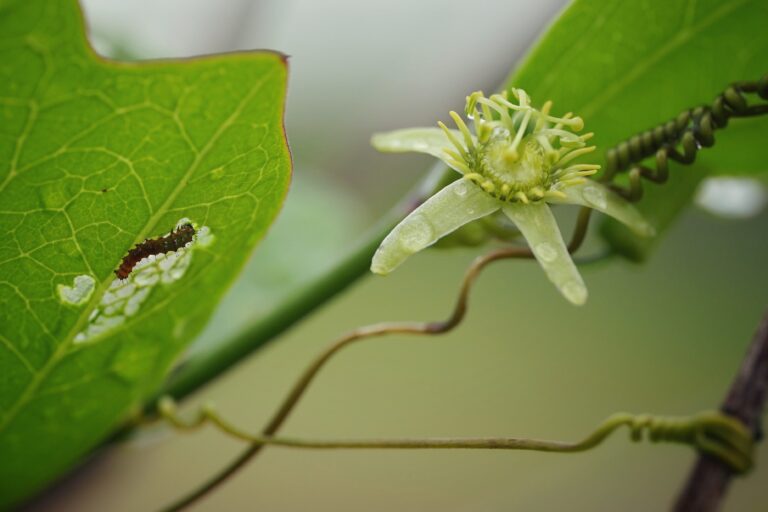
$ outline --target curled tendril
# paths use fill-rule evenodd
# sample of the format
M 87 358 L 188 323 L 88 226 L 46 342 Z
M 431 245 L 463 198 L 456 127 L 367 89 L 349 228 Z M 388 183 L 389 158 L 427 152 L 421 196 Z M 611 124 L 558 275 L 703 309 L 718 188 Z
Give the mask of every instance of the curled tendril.
M 631 441 L 640 442 L 647 438 L 650 442 L 663 442 L 689 445 L 701 452 L 716 457 L 724 462 L 735 472 L 741 474 L 748 472 L 753 466 L 754 443 L 750 431 L 738 420 L 717 411 L 708 411 L 685 417 L 667 417 L 642 414 L 617 413 L 611 416 L 586 437 L 576 442 L 566 442 L 508 437 L 478 438 L 460 438 L 317 440 L 259 435 L 245 432 L 226 420 L 210 405 L 202 406 L 194 416 L 185 419 L 179 414 L 175 402 L 169 397 L 165 397 L 160 401 L 158 410 L 162 417 L 179 430 L 195 430 L 209 423 L 228 435 L 251 444 L 261 446 L 265 445 L 311 449 L 498 449 L 569 453 L 585 451 L 596 447 L 622 426 L 628 426 Z
M 695 160 L 699 149 L 713 146 L 715 142 L 715 132 L 726 127 L 730 118 L 749 117 L 768 114 L 768 103 L 750 104 L 748 96 L 756 94 L 761 100 L 768 100 L 768 74 L 757 81 L 738 82 L 733 84 L 715 98 L 712 104 L 686 110 L 670 121 L 635 135 L 606 151 L 606 169 L 601 181 L 610 182 L 620 172 L 627 171 L 629 178 L 628 186 L 624 187 L 614 184 L 610 185 L 612 189 L 630 201 L 635 202 L 641 199 L 643 194 L 643 179 L 658 183 L 666 182 L 669 175 L 669 161 L 672 160 L 685 165 L 692 164 Z M 651 156 L 655 156 L 655 166 L 645 166 L 639 163 Z

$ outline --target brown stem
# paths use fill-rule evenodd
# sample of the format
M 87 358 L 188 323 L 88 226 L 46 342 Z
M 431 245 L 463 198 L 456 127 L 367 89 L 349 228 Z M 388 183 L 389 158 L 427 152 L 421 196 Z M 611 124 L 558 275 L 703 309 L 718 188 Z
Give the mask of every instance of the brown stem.
M 761 418 L 768 395 L 768 311 L 766 311 L 739 370 L 721 407 L 721 411 L 740 420 L 751 429 L 756 441 L 762 437 L 761 426 Z M 673 512 L 713 512 L 719 509 L 727 491 L 734 473 L 731 469 L 720 460 L 707 455 L 702 454 L 698 458 L 673 508 Z
M 357 341 L 389 334 L 404 334 L 433 335 L 446 333 L 456 327 L 466 315 L 469 294 L 476 279 L 484 267 L 495 261 L 505 259 L 534 258 L 530 249 L 521 247 L 509 247 L 495 250 L 483 256 L 476 258 L 465 273 L 457 301 L 449 318 L 443 321 L 412 323 L 383 323 L 358 328 L 340 338 L 317 357 L 303 373 L 260 434 L 265 437 L 274 436 L 281 427 L 323 366 L 339 351 Z M 228 466 L 213 478 L 179 501 L 164 509 L 164 512 L 174 512 L 184 509 L 213 490 L 229 478 L 260 452 L 264 444 L 254 443 L 242 453 Z M 585 207 L 580 210 L 575 228 L 568 246 L 569 252 L 573 253 L 581 246 L 585 238 L 592 210 Z

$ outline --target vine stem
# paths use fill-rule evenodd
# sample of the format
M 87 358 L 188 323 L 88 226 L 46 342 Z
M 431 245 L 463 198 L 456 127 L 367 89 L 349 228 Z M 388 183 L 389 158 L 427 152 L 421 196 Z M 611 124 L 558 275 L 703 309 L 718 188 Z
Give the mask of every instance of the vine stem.
M 579 441 L 568 442 L 509 437 L 457 438 L 351 439 L 319 440 L 253 435 L 240 429 L 226 420 L 210 406 L 204 406 L 193 419 L 185 420 L 178 414 L 176 406 L 171 398 L 162 399 L 159 409 L 161 416 L 179 430 L 196 430 L 209 423 L 230 436 L 254 444 L 293 448 L 321 450 L 336 449 L 466 449 L 521 450 L 561 453 L 575 453 L 589 450 L 601 444 L 615 431 L 624 426 L 628 427 L 632 441 L 642 441 L 645 433 L 651 442 L 669 442 L 689 444 L 724 461 L 732 470 L 742 473 L 749 470 L 753 463 L 753 444 L 751 432 L 738 420 L 717 411 L 702 412 L 692 416 L 674 418 L 643 414 L 617 413 L 610 416 L 588 435 Z
M 261 432 L 261 436 L 266 438 L 273 437 L 284 423 L 314 379 L 331 358 L 344 348 L 358 341 L 390 334 L 438 335 L 448 332 L 457 326 L 463 319 L 467 310 L 469 293 L 480 272 L 490 263 L 505 259 L 532 259 L 534 254 L 526 247 L 509 247 L 495 250 L 474 260 L 464 275 L 458 297 L 451 315 L 446 320 L 433 322 L 381 323 L 362 327 L 351 331 L 334 342 L 311 363 L 300 376 L 278 409 Z M 198 500 L 226 481 L 261 451 L 264 443 L 254 443 L 231 463 L 211 479 L 186 496 L 163 510 L 169 512 L 182 510 Z M 581 246 L 586 236 L 592 209 L 583 207 L 579 212 L 576 225 L 568 246 L 569 252 L 573 253 Z
M 752 431 L 753 438 L 757 441 L 762 437 L 761 419 L 768 397 L 768 310 L 766 310 L 738 372 L 721 407 L 722 412 L 738 419 Z M 721 503 L 725 496 L 734 473 L 732 469 L 717 459 L 705 454 L 701 454 L 691 471 L 685 484 L 679 495 L 673 508 L 674 512 L 713 512 L 719 509 Z

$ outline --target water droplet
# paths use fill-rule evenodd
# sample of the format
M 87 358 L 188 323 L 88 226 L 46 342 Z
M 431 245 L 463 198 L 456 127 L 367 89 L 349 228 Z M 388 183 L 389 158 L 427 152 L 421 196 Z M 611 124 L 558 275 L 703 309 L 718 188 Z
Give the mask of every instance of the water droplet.
M 403 247 L 407 250 L 413 252 L 419 251 L 428 245 L 432 242 L 434 233 L 431 225 L 422 215 L 418 215 L 410 219 L 406 224 L 401 227 L 399 235 L 400 241 Z
M 605 209 L 607 206 L 607 200 L 605 192 L 593 186 L 588 186 L 583 189 L 582 195 L 586 201 L 593 206 L 598 209 Z
M 453 191 L 457 196 L 462 197 L 466 196 L 469 189 L 469 185 L 466 180 L 461 180 L 453 187 Z
M 222 178 L 224 174 L 224 169 L 223 167 L 219 167 L 217 168 L 212 170 L 209 175 L 212 180 L 218 180 Z
M 509 130 L 503 127 L 498 126 L 493 129 L 491 134 L 491 138 L 496 139 L 510 139 L 511 135 Z
M 588 293 L 584 284 L 578 281 L 570 281 L 562 286 L 562 294 L 571 302 L 578 305 L 583 305 L 586 301 Z
M 557 249 L 553 245 L 548 242 L 543 242 L 538 244 L 534 247 L 534 251 L 537 257 L 542 261 L 548 263 L 552 263 L 557 259 L 558 255 Z

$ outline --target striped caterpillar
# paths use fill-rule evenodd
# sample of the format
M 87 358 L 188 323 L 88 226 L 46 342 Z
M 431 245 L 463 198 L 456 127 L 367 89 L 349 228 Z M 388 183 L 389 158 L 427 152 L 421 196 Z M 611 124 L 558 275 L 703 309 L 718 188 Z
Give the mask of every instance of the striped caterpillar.
M 150 256 L 176 251 L 184 246 L 193 240 L 195 233 L 194 227 L 189 223 L 185 223 L 167 235 L 153 239 L 148 239 L 132 248 L 123 259 L 119 268 L 114 271 L 118 279 L 126 279 L 130 274 L 133 268 L 142 260 Z

